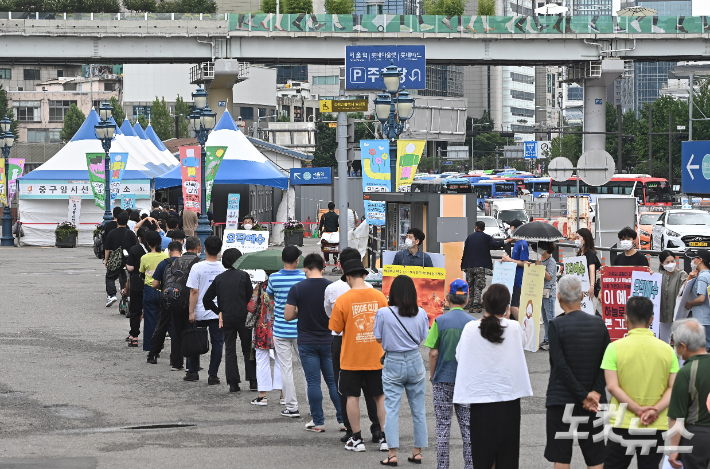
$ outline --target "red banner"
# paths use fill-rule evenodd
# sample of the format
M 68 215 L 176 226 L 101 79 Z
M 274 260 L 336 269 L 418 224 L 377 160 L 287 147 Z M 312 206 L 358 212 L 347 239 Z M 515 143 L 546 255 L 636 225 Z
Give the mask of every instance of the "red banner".
M 199 213 L 201 210 L 201 170 L 200 164 L 201 160 L 201 146 L 181 146 L 179 149 L 181 169 L 184 209 Z
M 635 271 L 648 271 L 647 267 L 619 267 L 603 266 L 601 272 L 602 316 L 610 335 L 611 341 L 614 341 L 623 338 L 627 335 L 628 331 L 626 326 L 625 309 L 627 299 L 631 296 L 631 285 L 632 273 Z

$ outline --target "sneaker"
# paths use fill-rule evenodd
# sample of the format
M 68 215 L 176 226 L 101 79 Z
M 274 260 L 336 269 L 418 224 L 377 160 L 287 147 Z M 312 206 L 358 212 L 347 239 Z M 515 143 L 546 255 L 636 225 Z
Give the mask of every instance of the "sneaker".
M 353 31 L 356 32 L 368 32 L 368 29 L 365 28 L 361 25 L 356 25 L 353 27 Z
M 400 32 L 412 32 L 412 29 L 404 25 L 400 25 Z
M 312 419 L 310 422 L 305 425 L 305 427 L 306 431 L 310 431 L 314 432 L 321 433 L 325 432 L 325 428 L 324 425 L 315 425 Z
M 156 357 L 149 354 L 147 357 L 147 363 L 150 364 L 157 364 L 157 359 Z
M 360 439 L 354 440 L 352 436 L 348 439 L 348 440 L 345 446 L 345 449 L 349 451 L 359 452 L 363 452 L 367 450 L 362 439 Z
M 424 23 L 423 23 L 419 25 L 420 32 L 421 31 L 427 31 L 433 29 L 435 28 L 433 27 L 435 26 Z
M 593 31 L 597 33 L 600 33 L 600 31 L 596 26 L 596 25 L 590 23 L 589 26 L 589 28 Z
M 340 440 L 342 443 L 346 443 L 352 437 L 352 433 L 346 431 L 346 434 L 341 437 Z
M 280 396 L 280 400 L 279 401 L 280 405 L 286 405 L 285 400 L 283 396 Z
M 199 374 L 196 372 L 192 373 L 188 371 L 183 379 L 186 381 L 199 381 Z
M 338 422 L 338 427 L 340 432 L 346 432 L 347 430 L 347 428 L 343 422 Z
M 383 436 L 379 441 L 379 450 L 382 451 L 388 451 L 389 449 L 386 440 L 387 439 Z
M 300 414 L 298 410 L 293 411 L 287 410 L 289 409 L 285 409 L 280 412 L 281 416 L 293 418 L 300 418 Z
M 109 307 L 116 303 L 117 301 L 116 295 L 111 297 L 107 297 L 107 302 L 105 306 L 108 307 Z
M 541 350 L 545 350 L 545 351 L 549 350 L 549 343 L 546 341 L 545 341 L 541 343 L 539 347 Z
M 184 367 L 182 366 L 179 367 L 175 366 L 171 366 L 171 371 L 183 371 L 184 369 Z
M 267 406 L 267 397 L 258 397 L 252 400 L 251 399 L 251 404 L 261 406 Z
M 231 384 L 230 383 L 230 387 L 229 392 L 238 392 L 241 390 L 239 384 L 235 383 Z
M 444 18 L 443 20 L 442 18 L 442 23 L 449 29 L 451 30 L 452 28 L 448 19 Z
M 208 385 L 219 385 L 220 383 L 220 379 L 216 376 L 209 375 L 208 378 Z

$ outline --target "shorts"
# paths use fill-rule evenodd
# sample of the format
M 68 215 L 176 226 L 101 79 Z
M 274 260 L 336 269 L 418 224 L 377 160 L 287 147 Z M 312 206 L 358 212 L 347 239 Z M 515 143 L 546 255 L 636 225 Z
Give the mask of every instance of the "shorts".
M 520 303 L 521 289 L 521 287 L 514 286 L 513 289 L 510 306 L 513 307 L 519 307 Z
M 544 455 L 547 460 L 554 463 L 571 464 L 574 440 L 570 439 L 555 439 L 557 432 L 570 432 L 570 424 L 562 422 L 565 406 L 561 405 L 547 406 L 546 419 L 547 442 Z M 589 416 L 589 421 L 579 424 L 577 431 L 590 433 L 588 438 L 578 440 L 586 465 L 591 466 L 601 465 L 604 461 L 606 452 L 604 439 L 594 443 L 593 434 L 602 432 L 603 428 L 601 426 L 594 428 L 592 423 L 596 418 L 596 413 L 584 410 L 580 405 L 574 405 L 573 416 Z
M 345 370 L 341 369 L 338 379 L 338 390 L 341 395 L 345 396 L 360 397 L 361 388 L 366 397 L 377 397 L 384 394 L 382 382 L 382 370 Z

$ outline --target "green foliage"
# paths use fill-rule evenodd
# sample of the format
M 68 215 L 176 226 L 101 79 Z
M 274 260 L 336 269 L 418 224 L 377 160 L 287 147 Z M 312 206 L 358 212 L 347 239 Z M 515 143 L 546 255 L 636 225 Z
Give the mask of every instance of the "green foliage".
M 424 8 L 425 14 L 430 15 L 455 16 L 463 15 L 467 0 L 424 0 Z
M 157 135 L 162 140 L 166 140 L 174 137 L 174 118 L 170 113 L 164 97 L 160 100 L 156 97 L 151 106 L 151 124 Z
M 85 120 L 85 114 L 74 104 L 72 104 L 64 117 L 64 124 L 60 134 L 61 138 L 65 143 L 71 140 L 71 139 L 79 129 Z
M 156 0 L 123 0 L 123 4 L 126 9 L 130 11 L 139 12 L 155 12 L 157 9 L 157 5 Z
M 109 99 L 109 103 L 113 108 L 112 115 L 116 123 L 120 126 L 125 118 L 125 112 L 122 106 L 116 97 L 112 97 Z
M 186 118 L 191 112 L 191 106 L 185 102 L 183 98 L 179 94 L 176 99 L 175 111 L 175 115 L 179 116 L 178 125 L 178 134 L 179 138 L 188 138 L 190 135 L 189 127 L 189 123 Z
M 276 121 L 279 122 L 290 122 L 290 118 L 284 113 L 283 113 L 278 116 Z
M 328 14 L 352 14 L 354 11 L 354 0 L 325 0 L 325 9 Z
M 9 104 L 6 90 L 4 90 L 2 85 L 0 85 L 0 119 L 3 119 L 6 115 L 12 122 L 11 129 L 16 138 L 18 137 L 18 133 L 17 129 L 18 123 L 14 118 L 14 113 L 12 107 L 9 106 Z
M 261 13 L 270 13 L 275 14 L 276 12 L 277 1 L 275 0 L 261 0 L 260 9 Z
M 280 2 L 282 10 L 279 12 L 284 14 L 288 14 L 313 13 L 313 5 L 312 0 L 285 0 L 282 2 Z
M 13 0 L 0 0 L 0 11 L 6 12 L 11 11 L 18 11 L 16 7 L 15 6 L 15 1 Z
M 477 7 L 477 15 L 482 16 L 495 16 L 495 0 L 479 0 Z
M 156 11 L 162 13 L 217 13 L 217 3 L 211 0 L 168 0 L 158 3 Z
M 316 123 L 316 149 L 314 153 L 313 167 L 337 167 L 337 157 L 336 159 L 337 145 L 336 128 L 331 128 L 328 126 L 329 122 L 322 121 L 337 121 L 337 114 L 331 113 L 322 113 L 320 121 Z M 375 121 L 373 118 L 373 122 L 355 122 L 354 140 L 356 149 L 361 139 L 372 139 L 379 138 L 375 132 Z M 366 119 L 364 112 L 357 112 L 355 113 L 349 113 L 348 117 L 356 119 Z
M 58 223 L 55 229 L 55 233 L 56 237 L 60 241 L 68 238 L 75 234 L 78 234 L 78 230 L 74 224 L 68 221 L 64 221 L 66 222 Z

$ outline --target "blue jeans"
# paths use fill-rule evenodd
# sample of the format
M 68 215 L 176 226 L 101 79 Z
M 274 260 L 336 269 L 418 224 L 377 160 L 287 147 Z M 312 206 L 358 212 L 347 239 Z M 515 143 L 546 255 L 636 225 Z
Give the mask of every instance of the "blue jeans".
M 209 319 L 211 320 L 195 321 L 196 327 L 207 327 L 209 333 L 211 345 L 211 354 L 208 372 L 209 376 L 217 376 L 222 357 L 224 340 L 222 329 L 219 328 L 219 319 Z M 187 358 L 187 368 L 190 373 L 198 372 L 200 366 L 200 356 Z
M 428 438 L 426 422 L 425 395 L 426 386 L 424 366 L 420 351 L 417 349 L 405 352 L 387 352 L 382 374 L 382 379 L 385 401 L 386 420 L 384 428 L 388 447 L 393 449 L 399 448 L 399 414 L 401 402 L 402 392 L 406 392 L 413 420 L 414 432 L 414 447 L 421 448 L 428 446 Z
M 325 419 L 322 405 L 323 399 L 320 376 L 322 374 L 329 391 L 330 398 L 336 410 L 336 417 L 339 423 L 343 421 L 340 399 L 335 382 L 332 360 L 331 344 L 302 344 L 298 343 L 298 349 L 302 366 L 306 377 L 307 385 L 307 392 L 310 411 L 315 425 L 324 425 Z
M 544 342 L 548 342 L 548 330 L 549 322 L 555 318 L 555 307 L 556 291 L 552 291 L 549 298 L 542 298 L 542 317 L 544 324 L 545 333 L 544 338 Z

